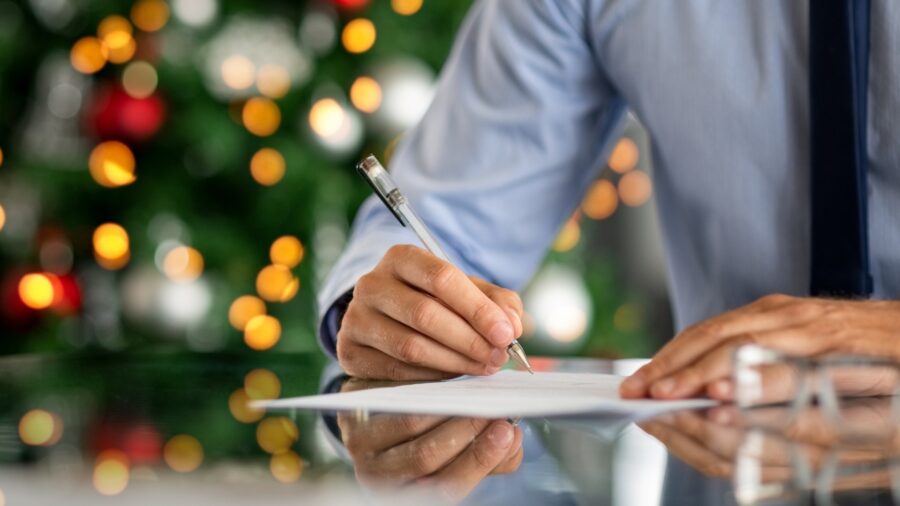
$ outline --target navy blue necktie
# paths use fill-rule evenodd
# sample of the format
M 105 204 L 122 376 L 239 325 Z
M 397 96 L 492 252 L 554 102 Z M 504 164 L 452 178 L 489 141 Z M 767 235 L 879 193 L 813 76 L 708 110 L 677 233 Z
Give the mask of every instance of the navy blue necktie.
M 866 183 L 867 157 L 866 143 L 870 0 L 809 0 L 810 49 L 809 64 L 811 151 L 811 295 L 863 298 L 872 292 L 872 282 L 869 273 Z

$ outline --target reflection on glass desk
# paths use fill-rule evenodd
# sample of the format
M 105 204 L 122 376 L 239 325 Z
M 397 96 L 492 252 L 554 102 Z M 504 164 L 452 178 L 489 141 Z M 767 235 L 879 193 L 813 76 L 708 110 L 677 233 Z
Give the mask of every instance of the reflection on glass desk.
M 489 420 L 370 413 L 264 412 L 249 409 L 246 401 L 379 386 L 333 374 L 317 354 L 247 355 L 195 354 L 133 354 L 98 356 L 23 356 L 0 358 L 0 504 L 381 504 L 431 504 L 436 500 L 474 504 L 684 504 L 893 504 L 900 481 L 896 427 L 897 408 L 890 398 L 866 398 L 840 404 L 840 418 L 812 407 L 798 413 L 777 405 L 741 411 L 732 406 L 668 414 L 635 423 L 620 417 L 598 416 L 557 419 Z M 555 369 L 612 372 L 611 362 L 578 360 L 551 363 Z M 492 429 L 500 427 L 512 438 L 507 447 L 491 446 Z

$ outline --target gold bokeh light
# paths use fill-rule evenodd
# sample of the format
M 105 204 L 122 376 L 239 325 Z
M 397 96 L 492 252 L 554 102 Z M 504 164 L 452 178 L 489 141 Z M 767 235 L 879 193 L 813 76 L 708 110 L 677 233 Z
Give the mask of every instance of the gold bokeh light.
M 94 255 L 96 260 L 100 266 L 109 270 L 116 270 L 125 266 L 128 262 L 130 258 L 130 248 L 129 237 L 124 228 L 117 224 L 113 223 L 107 223 L 100 226 L 94 231 L 93 238 Z
M 343 45 L 348 52 L 353 53 L 362 53 L 367 51 L 374 45 L 377 35 L 375 25 L 371 20 L 364 18 L 356 18 L 347 23 L 342 32 L 341 39 Z
M 131 10 L 131 19 L 136 26 L 143 31 L 148 32 L 154 32 L 163 28 L 169 19 L 170 13 L 168 6 L 164 0 L 139 0 L 133 6 Z
M 289 450 L 299 437 L 299 430 L 297 426 L 290 418 L 283 416 L 265 418 L 258 424 L 256 434 L 257 441 L 260 447 L 265 451 L 271 454 L 275 454 Z
M 281 383 L 276 374 L 268 369 L 254 369 L 245 376 L 244 383 L 244 390 L 249 398 L 255 400 L 269 400 L 278 398 L 281 392 Z
M 604 179 L 594 183 L 588 192 L 582 204 L 582 211 L 589 217 L 596 220 L 602 220 L 611 216 L 616 210 L 618 206 L 618 197 L 615 185 L 609 180 Z
M 242 112 L 242 120 L 245 127 L 250 133 L 260 137 L 264 137 L 269 136 L 276 132 L 280 125 L 281 119 L 281 114 L 277 104 L 270 99 L 263 97 L 255 97 L 248 100 L 244 106 Z
M 255 317 L 266 313 L 266 307 L 264 302 L 257 297 L 250 295 L 244 295 L 236 299 L 230 306 L 228 316 L 230 324 L 239 331 L 243 331 L 250 320 Z
M 263 409 L 251 407 L 249 404 L 252 399 L 248 395 L 244 388 L 233 391 L 228 400 L 229 410 L 234 418 L 241 423 L 253 423 L 261 419 L 265 413 Z
M 163 262 L 163 272 L 169 279 L 179 282 L 187 282 L 195 280 L 202 274 L 204 267 L 204 260 L 202 254 L 194 248 L 186 246 L 176 246 L 170 250 L 165 256 Z
M 247 324 L 244 330 L 244 339 L 247 346 L 254 350 L 261 351 L 270 349 L 276 345 L 280 339 L 282 329 L 279 320 L 269 315 L 260 315 L 251 319 Z
M 221 66 L 221 75 L 226 86 L 235 90 L 243 90 L 252 86 L 254 82 L 256 69 L 254 64 L 248 57 L 241 55 L 232 55 L 224 60 Z
M 404 16 L 409 16 L 418 12 L 421 8 L 423 4 L 423 0 L 391 0 L 391 8 L 397 13 Z
M 101 40 L 95 37 L 85 37 L 78 40 L 72 47 L 70 53 L 70 61 L 72 66 L 79 72 L 86 74 L 94 74 L 103 68 L 107 62 L 109 54 L 108 50 Z
M 110 188 L 125 186 L 131 184 L 136 180 L 135 171 L 135 157 L 128 146 L 118 141 L 106 141 L 99 144 L 92 150 L 89 160 L 89 170 L 93 179 L 102 186 Z
M 157 87 L 158 83 L 158 76 L 155 68 L 150 64 L 144 61 L 136 61 L 131 63 L 125 68 L 122 78 L 122 84 L 124 89 L 131 97 L 139 99 L 146 98 L 153 94 Z
M 4 228 L 6 223 L 6 213 L 4 208 L 1 204 L 0 207 L 0 230 L 1 232 Z
M 651 196 L 652 190 L 652 184 L 649 176 L 644 171 L 631 171 L 622 176 L 618 184 L 619 196 L 623 203 L 631 207 L 637 207 L 647 202 Z
M 637 146 L 634 141 L 626 137 L 622 137 L 618 142 L 614 148 L 608 160 L 608 164 L 612 170 L 618 173 L 623 174 L 633 169 L 637 164 L 639 160 L 639 151 Z
M 184 434 L 174 436 L 168 440 L 163 449 L 163 457 L 167 465 L 176 472 L 185 473 L 191 472 L 195 470 L 202 464 L 204 457 L 204 452 L 201 444 L 194 436 Z
M 319 136 L 325 138 L 330 137 L 338 132 L 342 126 L 345 120 L 345 112 L 340 104 L 334 98 L 324 98 L 315 102 L 311 108 L 309 114 L 309 123 L 312 130 Z
M 350 93 L 350 97 L 351 101 L 356 108 L 362 112 L 367 113 L 375 113 L 379 108 L 382 101 L 382 91 L 380 86 L 376 80 L 367 76 L 361 76 L 356 79 L 351 86 Z
M 103 19 L 99 25 L 97 34 L 99 38 L 108 51 L 108 60 L 113 63 L 124 63 L 132 58 L 136 50 L 136 44 L 132 35 L 133 31 L 131 24 L 125 17 L 114 15 Z
M 258 275 L 256 281 L 256 289 L 261 298 L 270 302 L 286 302 L 292 299 L 296 294 L 299 288 L 299 279 L 294 276 L 289 269 L 282 265 L 269 265 L 262 269 Z
M 25 413 L 20 420 L 18 428 L 20 437 L 23 443 L 33 446 L 51 446 L 57 443 L 62 436 L 63 430 L 63 424 L 61 419 L 55 414 L 42 409 L 32 409 Z
M 289 91 L 291 87 L 291 82 L 290 75 L 284 67 L 274 64 L 264 64 L 259 69 L 256 76 L 256 86 L 259 92 L 268 97 L 275 99 L 284 97 Z
M 126 455 L 120 450 L 111 449 L 104 451 L 97 457 L 93 472 L 92 483 L 99 494 L 106 496 L 114 496 L 123 492 L 127 487 L 130 477 L 129 461 Z
M 290 269 L 296 267 L 303 259 L 305 251 L 302 243 L 296 236 L 286 235 L 280 237 L 273 242 L 270 248 L 270 258 L 273 264 L 277 265 L 281 265 Z
M 259 150 L 252 157 L 250 163 L 250 172 L 253 179 L 262 186 L 273 186 L 278 183 L 283 179 L 286 169 L 286 163 L 285 159 L 281 153 L 275 149 L 266 147 Z
M 553 250 L 559 252 L 566 252 L 572 250 L 579 242 L 581 235 L 580 227 L 576 220 L 570 218 L 562 228 L 559 234 L 553 244 Z
M 275 479 L 282 483 L 293 483 L 300 479 L 304 469 L 304 463 L 297 453 L 291 450 L 288 450 L 272 455 L 270 462 L 270 471 Z
M 53 281 L 49 275 L 42 273 L 30 273 L 22 277 L 18 285 L 18 290 L 19 296 L 23 303 L 31 309 L 40 310 L 48 308 L 53 305 L 56 296 L 56 292 Z

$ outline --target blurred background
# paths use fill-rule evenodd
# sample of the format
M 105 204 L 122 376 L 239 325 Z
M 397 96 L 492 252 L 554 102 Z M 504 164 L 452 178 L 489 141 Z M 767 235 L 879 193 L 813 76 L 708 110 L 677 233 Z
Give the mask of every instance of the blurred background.
M 389 162 L 394 144 L 428 109 L 437 76 L 470 2 L 459 0 L 324 0 L 304 2 L 275 0 L 0 0 L 0 335 L 0 353 L 98 351 L 115 353 L 159 348 L 205 352 L 263 353 L 316 351 L 314 293 L 342 249 L 356 208 L 370 192 L 353 170 L 355 161 L 369 151 Z M 648 139 L 633 117 L 577 213 L 564 224 L 542 268 L 524 294 L 528 314 L 525 346 L 536 355 L 647 356 L 672 332 L 654 208 Z

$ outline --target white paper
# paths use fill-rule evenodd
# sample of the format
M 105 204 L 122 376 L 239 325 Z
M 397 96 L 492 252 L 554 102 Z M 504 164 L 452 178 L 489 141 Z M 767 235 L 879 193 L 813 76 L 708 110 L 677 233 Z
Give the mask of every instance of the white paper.
M 625 377 L 606 374 L 581 373 L 540 372 L 533 375 L 520 371 L 503 371 L 488 377 L 465 377 L 449 381 L 412 384 L 344 393 L 339 393 L 254 402 L 252 406 L 270 408 L 293 408 L 335 410 L 359 410 L 373 412 L 446 415 L 492 418 L 519 417 L 542 417 L 596 413 L 623 414 L 638 418 L 665 411 L 703 407 L 714 405 L 714 401 L 703 399 L 664 401 L 646 399 L 634 400 L 622 400 L 618 394 L 618 386 Z

